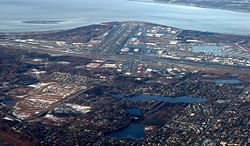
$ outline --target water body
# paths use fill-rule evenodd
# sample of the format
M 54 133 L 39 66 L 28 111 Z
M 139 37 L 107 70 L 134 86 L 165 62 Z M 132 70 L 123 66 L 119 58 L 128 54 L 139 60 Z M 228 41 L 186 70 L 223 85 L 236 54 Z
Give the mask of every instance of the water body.
M 144 125 L 140 123 L 132 123 L 128 125 L 128 126 L 121 130 L 113 132 L 108 135 L 109 137 L 118 138 L 127 138 L 142 139 L 144 138 Z
M 208 99 L 201 98 L 197 98 L 188 96 L 176 97 L 172 97 L 156 96 L 152 96 L 144 95 L 129 97 L 124 97 L 123 95 L 119 94 L 113 94 L 113 97 L 118 98 L 125 98 L 129 100 L 136 101 L 144 101 L 157 100 L 166 101 L 172 103 L 197 103 L 206 102 L 207 100 Z M 108 136 L 116 138 L 128 138 L 143 139 L 144 137 L 144 127 L 142 123 L 130 123 L 129 126 L 128 126 L 121 130 L 110 133 Z M 127 111 L 132 114 L 138 116 L 142 115 L 142 114 L 139 108 L 131 108 L 127 109 Z
M 178 5 L 154 3 L 140 2 L 125 0 L 62 0 L 42 0 L 38 1 L 32 0 L 0 0 L 0 32 L 17 31 L 29 31 L 50 30 L 71 28 L 97 23 L 115 21 L 131 21 L 135 20 L 144 21 L 167 25 L 184 29 L 197 30 L 213 32 L 244 34 L 250 34 L 250 13 L 238 12 L 206 8 L 200 8 L 189 6 L 182 6 Z M 50 23 L 46 24 L 42 23 L 22 23 L 25 22 L 61 22 L 59 23 Z
M 160 96 L 154 96 L 144 95 L 129 97 L 124 97 L 123 95 L 117 94 L 118 95 L 113 95 L 113 97 L 120 98 L 125 98 L 132 101 L 147 101 L 154 100 L 165 101 L 171 103 L 200 103 L 208 101 L 206 100 L 208 99 L 195 97 L 187 96 L 176 97 Z
M 250 58 L 250 54 L 249 54 L 246 52 L 242 50 L 236 50 L 231 47 L 232 46 L 216 45 L 218 46 L 214 45 L 205 45 L 203 46 L 194 46 L 193 45 L 192 52 L 199 53 L 205 53 L 217 55 L 222 56 L 232 56 L 237 57 Z
M 128 126 L 123 129 L 113 132 L 108 135 L 109 137 L 118 138 L 128 138 L 139 139 L 143 139 L 144 137 L 144 125 L 141 123 L 137 123 L 133 122 L 128 125 Z M 127 111 L 131 114 L 135 116 L 142 116 L 142 113 L 139 108 L 128 108 Z
M 192 48 L 192 52 L 201 53 L 207 53 L 219 55 L 224 55 L 222 51 L 220 49 L 224 46 L 196 46 Z
M 14 100 L 9 97 L 3 97 L 5 98 L 0 98 L 0 103 L 4 104 L 8 106 L 14 106 L 16 104 L 15 100 Z
M 127 111 L 131 114 L 137 116 L 141 116 L 142 114 L 142 113 L 139 108 L 128 108 Z
M 236 78 L 240 76 L 239 74 L 232 74 L 234 73 L 226 75 L 231 78 Z
M 224 84 L 237 84 L 244 83 L 242 81 L 238 80 L 229 80 L 217 79 L 219 80 L 215 80 L 215 82 L 217 85 Z
M 22 23 L 36 24 L 56 24 L 64 22 L 62 21 L 23 21 Z

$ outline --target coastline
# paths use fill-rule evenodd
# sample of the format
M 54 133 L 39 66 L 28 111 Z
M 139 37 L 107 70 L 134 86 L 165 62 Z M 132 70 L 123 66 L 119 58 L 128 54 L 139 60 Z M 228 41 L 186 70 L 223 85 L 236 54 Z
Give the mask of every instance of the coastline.
M 146 0 L 113 0 L 105 2 L 101 2 L 97 6 L 95 0 L 86 0 L 86 5 L 81 5 L 79 10 L 78 7 L 79 3 L 73 2 L 70 8 L 70 12 L 66 14 L 67 7 L 62 7 L 62 10 L 51 9 L 40 14 L 42 16 L 37 16 L 27 10 L 20 14 L 17 11 L 13 10 L 14 15 L 7 17 L 10 10 L 6 11 L 1 17 L 2 21 L 0 25 L 0 32 L 24 32 L 41 31 L 76 28 L 76 27 L 102 23 L 103 22 L 110 22 L 117 21 L 121 22 L 126 21 L 133 21 L 135 20 L 171 26 L 183 29 L 212 32 L 242 34 L 250 34 L 249 21 L 250 13 L 232 11 L 216 9 L 193 7 L 195 6 L 188 6 L 172 4 L 162 4 Z M 47 7 L 40 5 L 39 1 L 35 3 L 40 6 L 35 7 L 34 13 L 44 10 Z M 64 3 L 58 2 L 51 5 L 54 7 Z M 15 5 L 12 5 L 23 10 L 24 6 Z M 117 6 L 107 9 L 110 4 Z M 60 20 L 65 22 L 58 23 L 54 23 Z M 118 9 L 119 4 L 123 5 Z M 30 22 L 28 23 L 22 23 L 24 22 Z M 101 12 L 102 10 L 106 13 Z
M 235 9 L 216 7 L 210 6 L 198 5 L 194 4 L 180 3 L 175 3 L 163 2 L 151 0 L 127 0 L 129 1 L 133 1 L 146 3 L 159 4 L 169 4 L 173 5 L 186 6 L 198 8 L 206 8 L 211 9 L 222 10 L 235 12 L 250 13 L 250 10 L 242 9 Z

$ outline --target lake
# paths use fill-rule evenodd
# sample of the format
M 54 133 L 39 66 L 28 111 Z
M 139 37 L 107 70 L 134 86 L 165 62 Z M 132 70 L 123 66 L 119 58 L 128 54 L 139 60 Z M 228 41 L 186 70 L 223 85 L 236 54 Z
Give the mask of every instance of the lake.
M 139 139 L 143 139 L 144 137 L 144 124 L 143 126 L 142 122 L 132 122 L 126 127 L 125 127 L 122 129 L 112 132 L 109 134 L 107 136 L 115 138 L 128 138 Z M 135 116 L 141 116 L 143 115 L 139 108 L 127 108 L 126 110 L 131 114 Z
M 244 83 L 242 81 L 238 80 L 228 80 L 218 79 L 216 80 L 215 81 L 216 85 L 225 84 L 237 84 Z
M 104 22 L 117 21 L 131 21 L 135 20 L 144 21 L 167 25 L 184 29 L 226 33 L 243 34 L 250 34 L 250 13 L 238 12 L 206 8 L 200 8 L 189 6 L 184 6 L 169 4 L 140 2 L 125 0 L 62 0 L 44 0 L 40 1 L 30 0 L 0 0 L 0 32 L 17 31 L 29 31 L 52 30 L 71 28 Z
M 118 138 L 127 138 L 142 139 L 144 138 L 144 125 L 140 123 L 130 123 L 128 126 L 121 130 L 116 131 L 111 133 L 108 135 L 109 137 Z
M 188 96 L 176 97 L 152 96 L 144 95 L 128 97 L 124 97 L 123 95 L 119 94 L 113 94 L 112 96 L 115 98 L 121 98 L 130 100 L 135 101 L 146 101 L 155 100 L 166 101 L 172 103 L 198 103 L 205 102 L 208 100 L 203 98 L 199 98 Z M 122 129 L 117 131 L 111 132 L 108 136 L 115 138 L 128 138 L 143 139 L 144 137 L 144 125 L 141 123 L 132 122 L 126 127 Z M 142 114 L 142 113 L 139 108 L 128 108 L 127 111 L 131 114 L 137 116 L 141 116 Z
M 131 114 L 137 116 L 142 116 L 142 113 L 139 108 L 128 108 L 127 111 Z
M 16 103 L 16 101 L 9 97 L 4 97 L 2 98 L 1 96 L 0 101 L 0 103 L 4 104 L 8 106 L 14 106 Z
M 219 50 L 224 46 L 195 46 L 192 48 L 192 52 L 201 53 L 207 53 L 217 55 L 224 55 L 222 51 Z
M 154 100 L 165 101 L 171 103 L 200 103 L 205 102 L 208 100 L 204 98 L 203 98 L 187 96 L 174 97 L 164 96 L 154 96 L 144 95 L 128 97 L 124 97 L 123 95 L 117 94 L 113 94 L 113 97 L 117 98 L 121 98 L 126 99 L 133 101 L 149 101 Z

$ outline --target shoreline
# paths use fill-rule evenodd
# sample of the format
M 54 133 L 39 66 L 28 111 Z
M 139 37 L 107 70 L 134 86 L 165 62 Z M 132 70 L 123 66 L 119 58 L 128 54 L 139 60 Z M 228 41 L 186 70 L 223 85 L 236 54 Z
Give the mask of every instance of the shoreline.
M 224 8 L 209 6 L 199 5 L 193 4 L 177 3 L 162 2 L 158 1 L 150 0 L 151 1 L 145 0 L 128 0 L 130 1 L 141 2 L 145 3 L 160 4 L 166 4 L 173 5 L 182 6 L 186 6 L 198 8 L 210 9 L 221 10 L 229 11 L 234 12 L 249 13 L 250 13 L 250 10 L 242 9 L 236 9 Z
M 205 33 L 219 34 L 223 35 L 227 35 L 244 36 L 250 36 L 250 32 L 249 34 L 231 33 L 219 32 L 206 31 L 196 30 L 188 29 L 184 29 L 177 27 L 163 24 L 157 23 L 152 22 L 131 20 L 132 21 L 116 21 L 104 22 L 89 24 L 78 26 L 76 27 L 66 28 L 47 30 L 29 31 L 17 31 L 1 32 L 0 30 L 0 36 L 3 35 L 19 35 L 33 33 L 48 33 L 55 32 L 66 31 L 79 28 L 95 25 L 103 25 L 111 23 L 144 23 L 152 25 L 158 25 L 160 26 L 173 28 L 184 31 L 189 31 Z

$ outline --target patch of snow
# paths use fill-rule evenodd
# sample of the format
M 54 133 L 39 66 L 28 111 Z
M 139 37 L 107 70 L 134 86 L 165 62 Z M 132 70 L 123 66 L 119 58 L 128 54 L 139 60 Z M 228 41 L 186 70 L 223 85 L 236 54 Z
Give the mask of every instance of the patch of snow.
M 66 106 L 71 107 L 71 108 L 84 114 L 90 112 L 91 107 L 89 106 L 83 106 L 75 104 L 65 104 Z
M 28 85 L 29 87 L 36 88 L 36 89 L 40 88 L 44 86 L 46 86 L 52 83 L 38 83 L 36 84 Z
M 14 121 L 14 120 L 8 117 L 5 117 L 2 119 L 10 121 Z

